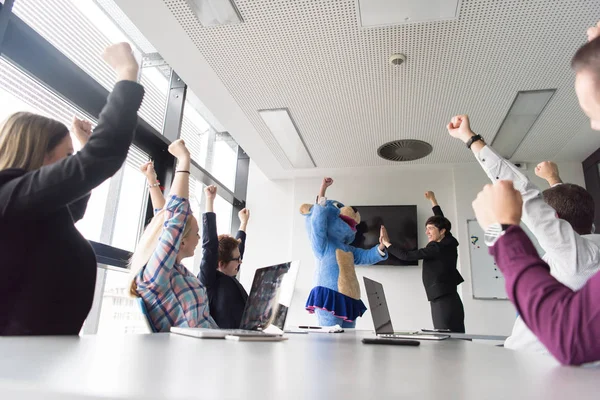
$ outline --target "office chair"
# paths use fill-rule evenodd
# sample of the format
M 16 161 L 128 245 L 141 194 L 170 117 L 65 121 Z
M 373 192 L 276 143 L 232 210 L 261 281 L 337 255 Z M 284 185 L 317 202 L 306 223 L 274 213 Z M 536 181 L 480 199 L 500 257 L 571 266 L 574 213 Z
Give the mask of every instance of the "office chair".
M 154 327 L 152 323 L 148 312 L 145 306 L 145 304 L 142 298 L 137 296 L 136 301 L 144 317 L 144 321 L 145 321 L 148 328 L 151 333 L 156 333 L 157 331 Z

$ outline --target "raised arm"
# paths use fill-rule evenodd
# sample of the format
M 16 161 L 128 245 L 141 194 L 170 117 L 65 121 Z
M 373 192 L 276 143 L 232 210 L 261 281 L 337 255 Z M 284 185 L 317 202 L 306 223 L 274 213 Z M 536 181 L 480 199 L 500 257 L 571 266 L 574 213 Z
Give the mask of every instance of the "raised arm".
M 538 164 L 535 169 L 535 174 L 539 177 L 547 181 L 550 187 L 554 187 L 555 186 L 563 183 L 559 175 L 558 166 L 553 162 L 549 161 L 545 161 Z
M 153 161 L 149 161 L 140 166 L 140 170 L 146 177 L 152 205 L 155 214 L 164 208 L 165 204 L 165 200 L 162 192 L 160 186 L 154 167 Z
M 425 198 L 429 200 L 430 200 L 432 206 L 432 210 L 434 214 L 434 215 L 443 217 L 444 215 L 441 208 L 438 203 L 434 193 L 433 191 L 427 191 L 425 194 Z
M 520 194 L 514 190 L 511 181 L 501 181 L 495 185 L 487 185 L 472 204 L 478 221 L 487 234 L 494 231 L 497 236 L 499 231 L 487 228 L 493 225 L 497 226 L 501 224 L 509 226 L 490 247 L 490 251 L 504 276 L 508 295 L 526 324 L 560 363 L 575 365 L 600 360 L 600 343 L 597 339 L 600 335 L 600 274 L 594 275 L 580 291 L 574 292 L 550 275 L 548 265 L 541 260 L 529 238 L 518 225 L 521 212 L 521 201 Z
M 321 254 L 324 252 L 327 242 L 327 231 L 328 227 L 327 214 L 325 209 L 327 204 L 327 198 L 325 197 L 327 188 L 333 184 L 333 178 L 325 177 L 322 182 L 316 204 L 310 209 L 310 225 L 308 229 L 310 242 L 313 249 L 316 254 Z M 308 211 L 301 209 L 303 213 Z
M 185 226 L 191 213 L 189 202 L 189 179 L 190 155 L 183 140 L 179 139 L 173 142 L 169 147 L 169 152 L 177 158 L 177 164 L 176 171 L 171 188 L 169 198 L 164 210 L 164 224 L 156 247 L 144 269 L 144 281 L 150 285 L 165 286 L 169 284 L 171 271 L 176 262 Z
M 466 143 L 472 142 L 471 148 L 482 168 L 493 183 L 502 180 L 512 181 L 515 189 L 521 193 L 523 202 L 522 220 L 535 236 L 543 250 L 556 261 L 556 266 L 563 272 L 571 275 L 577 273 L 578 256 L 586 256 L 582 254 L 577 255 L 578 242 L 584 241 L 573 229 L 567 221 L 557 218 L 555 210 L 545 202 L 539 189 L 513 164 L 501 156 L 492 148 L 484 143 L 483 139 L 472 141 L 475 135 L 470 128 L 468 116 L 463 115 L 454 117 L 448 127 L 450 135 L 461 140 Z M 585 262 L 580 265 L 590 264 Z M 582 243 L 584 247 L 588 244 Z
M 0 217 L 11 218 L 44 214 L 68 205 L 81 198 L 120 169 L 125 159 L 132 140 L 137 122 L 137 111 L 141 103 L 144 92 L 142 86 L 136 83 L 138 67 L 128 44 L 122 43 L 109 47 L 104 54 L 104 58 L 117 73 L 118 79 L 99 117 L 99 123 L 83 149 L 73 156 L 24 174 L 14 179 L 0 187 Z
M 202 244 L 203 254 L 200 266 L 200 272 L 198 277 L 204 286 L 208 287 L 213 285 L 216 279 L 216 274 L 218 267 L 218 248 L 219 244 L 216 223 L 216 216 L 214 212 L 214 202 L 216 195 L 218 189 L 214 186 L 208 186 L 204 189 L 205 197 L 205 212 L 203 215 L 203 223 Z
M 241 223 L 238 231 L 236 237 L 240 242 L 239 247 L 240 254 L 240 258 L 243 259 L 245 248 L 246 234 L 247 226 L 250 216 L 250 210 L 243 208 L 238 214 Z

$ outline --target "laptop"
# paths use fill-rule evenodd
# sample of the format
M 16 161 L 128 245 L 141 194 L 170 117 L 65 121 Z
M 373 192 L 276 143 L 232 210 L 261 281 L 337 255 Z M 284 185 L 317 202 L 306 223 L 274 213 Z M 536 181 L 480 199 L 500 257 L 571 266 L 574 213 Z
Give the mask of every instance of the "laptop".
M 433 340 L 443 340 L 449 338 L 451 335 L 443 334 L 425 334 L 417 331 L 411 332 L 394 332 L 390 314 L 382 284 L 366 277 L 363 277 L 368 299 L 370 309 L 375 329 L 376 335 L 380 337 L 398 339 Z
M 215 329 L 203 328 L 171 327 L 170 332 L 178 334 L 202 338 L 224 338 L 231 335 L 248 337 L 265 336 L 278 337 L 282 335 L 289 308 L 291 304 L 300 262 L 293 261 L 262 268 L 256 270 L 248 299 L 242 316 L 240 329 Z

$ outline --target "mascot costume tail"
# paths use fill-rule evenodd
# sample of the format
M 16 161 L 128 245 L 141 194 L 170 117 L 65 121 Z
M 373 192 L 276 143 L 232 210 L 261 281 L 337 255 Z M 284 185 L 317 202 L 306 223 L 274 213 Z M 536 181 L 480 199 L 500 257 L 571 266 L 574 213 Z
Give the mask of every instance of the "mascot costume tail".
M 361 300 L 360 288 L 355 271 L 355 265 L 371 265 L 387 259 L 387 250 L 380 250 L 377 245 L 369 250 L 357 248 L 349 245 L 354 241 L 356 233 L 356 227 L 360 222 L 360 215 L 356 209 L 325 197 L 325 191 L 334 181 L 330 178 L 325 178 L 321 187 L 321 191 L 316 204 L 302 204 L 300 211 L 305 217 L 309 238 L 317 263 L 315 274 L 315 286 L 311 291 L 306 304 L 306 309 L 311 313 L 316 313 L 321 326 L 339 325 L 348 328 L 354 328 L 356 319 L 364 314 L 367 308 Z

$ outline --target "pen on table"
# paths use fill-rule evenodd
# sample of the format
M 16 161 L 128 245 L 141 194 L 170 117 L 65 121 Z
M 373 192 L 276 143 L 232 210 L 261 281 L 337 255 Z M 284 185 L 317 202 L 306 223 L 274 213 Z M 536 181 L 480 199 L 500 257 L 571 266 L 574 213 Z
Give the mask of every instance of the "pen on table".
M 299 326 L 300 329 L 322 329 L 321 327 L 311 326 Z

